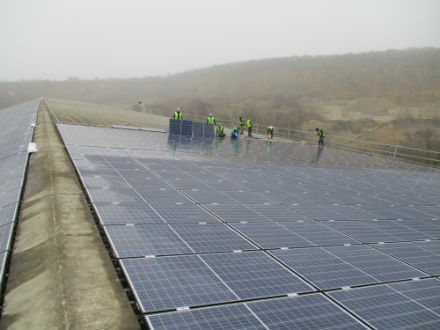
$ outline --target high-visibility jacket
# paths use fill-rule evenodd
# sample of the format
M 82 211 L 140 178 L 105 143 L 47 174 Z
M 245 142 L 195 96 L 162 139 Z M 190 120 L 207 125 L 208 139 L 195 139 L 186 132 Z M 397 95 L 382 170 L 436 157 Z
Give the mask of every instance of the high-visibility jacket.
M 231 131 L 231 137 L 240 137 L 240 135 L 239 131 L 237 127 L 234 127 Z
M 212 117 L 208 117 L 208 118 L 207 122 L 213 124 L 215 124 L 215 118 L 213 115 Z
M 271 132 L 275 129 L 274 128 L 273 126 L 268 126 L 267 131 Z
M 323 130 L 322 129 L 318 129 L 318 135 L 322 137 L 325 137 L 325 134 Z
M 249 120 L 248 118 L 247 123 L 248 128 L 251 128 L 252 127 L 252 123 L 250 119 Z
M 240 118 L 240 125 L 244 125 L 245 124 L 245 120 L 244 117 L 240 116 L 239 120 Z
M 217 126 L 217 132 L 219 135 L 223 134 L 224 131 L 223 126 L 224 125 L 221 125 Z
M 181 121 L 182 117 L 182 113 L 180 111 L 176 111 L 174 114 L 174 119 L 180 119 Z

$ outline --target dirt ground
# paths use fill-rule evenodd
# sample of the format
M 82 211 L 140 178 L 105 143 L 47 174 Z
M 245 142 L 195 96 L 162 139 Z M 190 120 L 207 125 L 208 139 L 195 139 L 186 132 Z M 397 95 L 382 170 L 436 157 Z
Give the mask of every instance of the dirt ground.
M 42 101 L 34 136 L 34 141 L 38 146 L 39 152 L 32 154 L 30 158 L 21 210 L 17 225 L 16 235 L 12 253 L 0 325 L 0 329 L 139 329 L 140 325 L 134 313 L 102 241 L 85 199 L 74 170 L 44 103 Z

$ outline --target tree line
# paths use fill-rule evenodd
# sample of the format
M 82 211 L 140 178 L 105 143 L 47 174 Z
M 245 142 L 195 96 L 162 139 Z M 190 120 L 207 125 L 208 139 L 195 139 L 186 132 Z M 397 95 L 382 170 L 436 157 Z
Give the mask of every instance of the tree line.
M 265 59 L 220 65 L 163 77 L 151 77 L 124 79 L 81 80 L 73 78 L 63 81 L 37 80 L 31 81 L 0 82 L 0 108 L 6 107 L 43 96 L 105 104 L 122 104 L 133 103 L 141 100 L 145 102 L 201 100 L 210 104 L 230 104 L 252 100 L 270 100 L 281 107 L 288 103 L 300 104 L 312 100 L 345 100 L 363 97 L 382 97 L 397 102 L 428 103 L 440 103 L 440 48 L 424 48 L 326 56 L 308 56 Z

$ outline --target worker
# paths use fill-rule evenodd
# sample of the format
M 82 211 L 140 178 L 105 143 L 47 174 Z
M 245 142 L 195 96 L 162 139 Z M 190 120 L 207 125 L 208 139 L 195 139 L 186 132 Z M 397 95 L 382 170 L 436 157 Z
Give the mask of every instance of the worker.
M 231 139 L 236 139 L 240 138 L 240 133 L 237 127 L 234 127 L 231 131 Z
M 180 110 L 180 108 L 176 108 L 178 109 L 174 112 L 174 119 L 177 119 L 182 120 L 182 114 Z
M 317 136 L 318 134 L 319 138 L 318 145 L 320 146 L 324 146 L 324 140 L 325 134 L 323 130 L 319 128 L 316 128 Z
M 252 122 L 249 118 L 247 121 L 248 133 L 248 137 L 252 137 Z
M 267 131 L 268 132 L 265 134 L 269 135 L 270 133 L 270 139 L 273 139 L 274 129 L 274 127 L 272 126 L 268 126 Z
M 240 134 L 243 134 L 244 131 L 245 119 L 242 113 L 241 113 L 239 118 L 240 122 Z
M 211 113 L 208 117 L 207 122 L 208 123 L 216 125 L 215 118 Z
M 216 130 L 218 138 L 219 137 L 223 137 L 225 136 L 224 131 L 224 129 L 222 123 L 221 123 L 217 126 L 217 130 Z

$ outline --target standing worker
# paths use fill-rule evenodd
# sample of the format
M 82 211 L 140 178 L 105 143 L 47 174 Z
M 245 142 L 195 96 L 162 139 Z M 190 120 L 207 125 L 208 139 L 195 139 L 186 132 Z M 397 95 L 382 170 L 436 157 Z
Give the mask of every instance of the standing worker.
M 324 140 L 325 134 L 322 129 L 318 128 L 316 128 L 317 135 L 319 136 L 319 140 L 318 145 L 320 146 L 324 146 Z
M 180 108 L 176 108 L 178 109 L 174 112 L 174 119 L 182 120 L 182 114 L 180 110 Z
M 265 134 L 269 135 L 270 133 L 270 139 L 273 139 L 274 129 L 274 127 L 272 126 L 268 126 L 267 131 L 268 132 Z
M 208 123 L 216 125 L 215 118 L 211 113 L 208 117 L 207 122 Z
M 243 134 L 245 122 L 245 120 L 243 115 L 242 112 L 239 118 L 240 122 L 240 134 Z
M 248 137 L 252 137 L 252 122 L 249 118 L 247 121 L 248 133 Z

